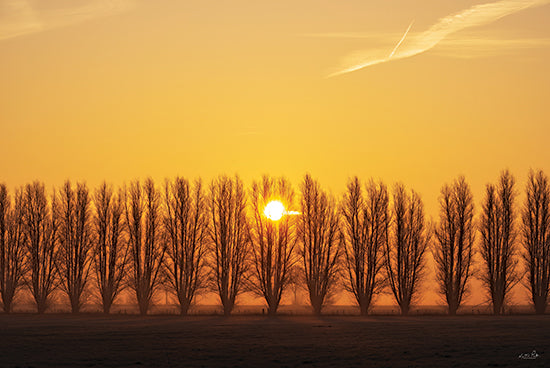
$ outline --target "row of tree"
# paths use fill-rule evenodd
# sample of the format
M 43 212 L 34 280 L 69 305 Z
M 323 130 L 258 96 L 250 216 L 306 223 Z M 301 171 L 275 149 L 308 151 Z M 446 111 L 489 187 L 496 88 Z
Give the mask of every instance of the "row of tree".
M 496 185 L 487 184 L 480 215 L 475 219 L 473 194 L 463 176 L 441 189 L 439 220 L 432 224 L 426 222 L 422 200 L 417 193 L 397 183 L 391 194 L 382 182 L 362 182 L 356 177 L 349 181 L 345 194 L 338 204 L 309 174 L 304 177 L 297 197 L 288 179 L 266 177 L 254 183 L 247 194 L 239 177 L 219 176 L 205 189 L 200 179 L 192 183 L 181 177 L 167 182 L 160 190 L 151 179 L 134 182 L 116 192 L 104 183 L 92 193 L 84 183 L 73 186 L 68 181 L 48 198 L 43 183 L 36 182 L 17 189 L 11 198 L 5 185 L 0 185 L 0 291 L 5 312 L 10 312 L 17 294 L 24 286 L 31 292 L 39 314 L 47 311 L 54 290 L 60 289 L 67 296 L 73 312 L 79 312 L 87 293 L 96 292 L 107 314 L 123 289 L 133 290 L 141 314 L 146 314 L 160 286 L 168 286 L 176 297 L 182 314 L 186 314 L 195 297 L 205 289 L 218 293 L 225 314 L 230 314 L 240 293 L 250 291 L 264 298 L 269 314 L 276 313 L 284 292 L 292 283 L 306 287 L 314 314 L 320 314 L 340 282 L 354 295 L 363 315 L 367 314 L 377 295 L 385 289 L 390 290 L 402 313 L 407 314 L 418 295 L 419 283 L 425 275 L 426 255 L 430 249 L 434 257 L 439 291 L 446 301 L 450 314 L 455 314 L 468 292 L 469 281 L 473 275 L 473 258 L 476 251 L 481 255 L 482 272 L 477 276 L 483 281 L 496 314 L 502 313 L 511 288 L 524 278 L 518 266 L 523 256 L 531 298 L 537 313 L 545 313 L 550 282 L 550 189 L 546 175 L 541 171 L 529 173 L 524 207 L 517 211 L 515 179 L 505 170 Z M 287 212 L 279 221 L 273 221 L 264 214 L 264 207 L 274 199 L 285 204 Z

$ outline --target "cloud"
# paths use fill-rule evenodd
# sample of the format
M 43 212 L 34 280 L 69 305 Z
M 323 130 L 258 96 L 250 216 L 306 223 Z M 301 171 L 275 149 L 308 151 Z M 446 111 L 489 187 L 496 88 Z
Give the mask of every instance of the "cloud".
M 517 35 L 504 35 L 500 33 L 497 35 L 485 32 L 464 34 L 461 31 L 460 35 L 451 35 L 439 42 L 433 50 L 434 53 L 441 56 L 467 59 L 499 55 L 513 52 L 517 50 L 539 48 L 550 46 L 550 38 L 517 38 Z M 366 40 L 376 48 L 369 51 L 372 55 L 376 55 L 380 58 L 386 57 L 388 53 L 388 44 L 392 43 L 402 35 L 394 33 L 388 34 L 342 33 L 320 33 L 318 34 L 304 34 L 305 37 L 338 38 L 361 39 Z M 362 61 L 366 51 L 357 52 L 357 62 Z M 353 54 L 347 57 L 348 62 L 352 57 Z M 410 37 L 417 37 L 416 34 Z
M 42 23 L 38 20 L 32 7 L 27 1 L 15 0 L 5 0 L 1 6 L 3 15 L 0 21 L 0 40 L 14 37 L 25 34 L 41 31 L 43 28 Z
M 446 39 L 439 43 L 437 49 L 436 54 L 441 56 L 468 59 L 482 57 L 487 57 L 504 54 L 523 49 L 530 49 L 550 46 L 550 39 L 546 38 L 517 38 L 513 39 L 495 38 L 481 38 L 456 38 Z
M 134 0 L 91 0 L 85 5 L 67 8 L 46 10 L 41 11 L 34 9 L 29 0 L 4 0 L 0 6 L 3 10 L 0 20 L 0 41 L 23 35 L 74 25 L 93 19 L 117 14 L 131 9 L 134 5 Z
M 477 5 L 452 15 L 442 18 L 435 24 L 426 31 L 410 36 L 405 40 L 410 27 L 405 33 L 394 50 L 396 52 L 390 52 L 381 49 L 355 52 L 344 59 L 341 67 L 335 72 L 329 75 L 329 77 L 335 76 L 355 71 L 369 66 L 414 56 L 427 51 L 431 49 L 451 34 L 464 29 L 491 23 L 499 19 L 525 9 L 548 4 L 550 0 L 503 0 L 492 3 Z

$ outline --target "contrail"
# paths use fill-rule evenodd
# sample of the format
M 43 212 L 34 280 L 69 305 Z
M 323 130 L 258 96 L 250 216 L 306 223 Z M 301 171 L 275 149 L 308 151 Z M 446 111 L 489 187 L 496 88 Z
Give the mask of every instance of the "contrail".
M 542 6 L 550 3 L 550 0 L 503 0 L 495 2 L 477 5 L 452 15 L 442 18 L 435 24 L 426 31 L 409 38 L 406 47 L 402 47 L 397 51 L 406 34 L 390 55 L 386 57 L 380 55 L 380 50 L 372 50 L 368 52 L 356 53 L 344 60 L 343 66 L 338 71 L 331 74 L 327 77 L 335 76 L 355 71 L 370 66 L 386 62 L 392 60 L 397 60 L 413 56 L 428 51 L 449 35 L 466 28 L 478 26 L 491 23 L 499 19 L 525 9 L 538 6 Z
M 390 54 L 388 58 L 392 58 L 396 51 L 405 39 L 412 26 L 414 22 L 414 19 L 410 24 L 402 37 L 398 43 Z

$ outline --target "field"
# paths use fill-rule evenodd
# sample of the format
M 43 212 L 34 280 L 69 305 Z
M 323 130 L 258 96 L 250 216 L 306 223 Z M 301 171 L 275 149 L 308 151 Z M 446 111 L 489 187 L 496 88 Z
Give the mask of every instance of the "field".
M 324 317 L 296 316 L 269 317 L 240 315 L 227 318 L 219 316 L 149 316 L 144 318 L 130 315 L 105 316 L 98 314 L 49 314 L 41 316 L 33 314 L 0 314 L 0 367 L 209 367 L 213 366 L 234 367 L 335 367 L 491 367 L 537 367 L 550 366 L 550 316 L 512 315 L 499 317 L 462 315 L 456 317 L 423 315 L 406 317 L 392 316 L 328 316 Z M 517 356 L 535 350 L 540 356 L 534 360 L 522 360 Z

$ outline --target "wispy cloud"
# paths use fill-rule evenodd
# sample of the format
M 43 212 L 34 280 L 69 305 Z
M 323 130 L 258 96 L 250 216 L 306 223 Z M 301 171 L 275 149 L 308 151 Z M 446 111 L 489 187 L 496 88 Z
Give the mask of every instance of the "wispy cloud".
M 438 55 L 449 57 L 467 59 L 507 54 L 521 50 L 537 48 L 550 46 L 550 38 L 515 38 L 473 37 L 471 38 L 451 38 L 443 40 L 434 51 Z
M 87 5 L 58 9 L 42 10 L 34 9 L 29 0 L 3 0 L 0 6 L 2 11 L 0 19 L 0 41 L 27 34 L 78 24 L 91 19 L 113 15 L 126 11 L 134 6 L 134 0 L 90 0 Z
M 492 56 L 506 54 L 520 50 L 546 47 L 550 46 L 550 38 L 539 38 L 517 37 L 517 35 L 512 35 L 500 34 L 496 35 L 485 32 L 474 34 L 461 34 L 451 35 L 439 42 L 433 52 L 438 55 L 448 57 L 467 59 Z M 394 42 L 402 35 L 397 33 L 389 34 L 337 33 L 321 33 L 317 34 L 304 34 L 307 37 L 364 39 L 374 46 L 374 50 L 369 51 L 373 54 L 379 53 L 381 58 L 388 54 L 389 47 L 387 45 Z M 360 51 L 357 56 L 361 61 L 366 51 Z M 409 37 L 415 37 L 418 35 L 413 35 Z
M 341 68 L 328 76 L 330 77 L 352 72 L 366 67 L 395 60 L 411 57 L 427 51 L 431 49 L 451 34 L 464 29 L 491 23 L 499 19 L 525 9 L 538 6 L 549 4 L 550 0 L 504 0 L 491 3 L 478 5 L 455 14 L 444 17 L 426 31 L 410 36 L 405 40 L 410 28 L 407 30 L 392 52 L 390 52 L 386 49 L 378 49 L 355 52 L 344 59 Z

